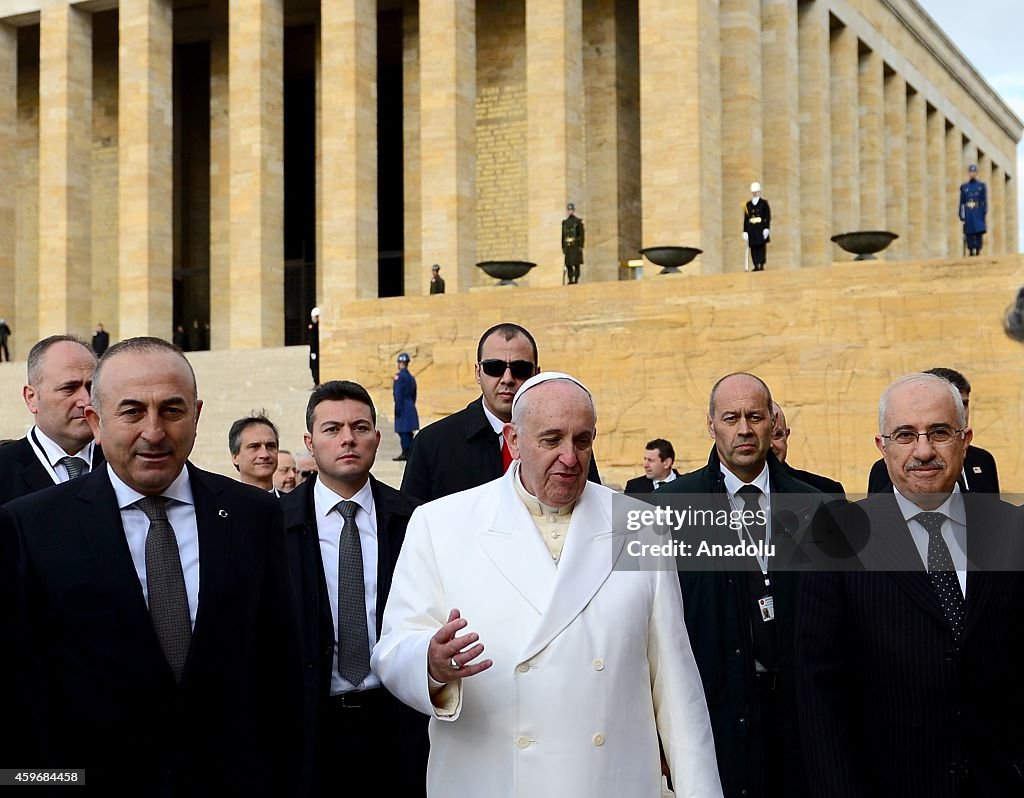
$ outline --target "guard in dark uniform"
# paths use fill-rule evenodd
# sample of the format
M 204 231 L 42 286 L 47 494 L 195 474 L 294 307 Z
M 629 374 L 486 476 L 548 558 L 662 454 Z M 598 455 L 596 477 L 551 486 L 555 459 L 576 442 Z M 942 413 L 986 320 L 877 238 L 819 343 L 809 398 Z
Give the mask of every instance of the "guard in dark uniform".
M 970 256 L 976 256 L 980 254 L 983 235 L 986 231 L 987 191 L 985 183 L 977 179 L 977 167 L 974 163 L 968 167 L 969 180 L 960 186 L 959 211 L 959 217 L 963 224 L 963 229 L 966 247 Z
M 314 307 L 310 313 L 310 322 L 307 327 L 309 350 L 309 365 L 314 384 L 314 387 L 320 383 L 319 340 L 319 323 L 320 311 L 319 307 Z
M 760 195 L 761 187 L 757 181 L 751 184 L 752 198 L 744 204 L 743 235 L 744 241 L 748 244 L 754 271 L 763 271 L 766 261 L 766 249 L 770 234 L 771 212 L 769 205 Z
M 568 217 L 562 222 L 561 231 L 562 250 L 565 258 L 565 267 L 568 284 L 575 284 L 579 281 L 580 267 L 583 263 L 583 253 L 585 233 L 583 221 L 575 216 L 575 207 L 572 202 L 567 205 Z

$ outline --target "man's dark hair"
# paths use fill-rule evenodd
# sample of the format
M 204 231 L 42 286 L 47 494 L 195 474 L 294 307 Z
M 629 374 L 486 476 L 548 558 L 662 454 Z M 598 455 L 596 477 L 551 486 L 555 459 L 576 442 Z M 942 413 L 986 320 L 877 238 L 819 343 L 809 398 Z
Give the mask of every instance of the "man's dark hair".
M 332 380 L 317 385 L 311 392 L 306 411 L 306 427 L 308 432 L 312 433 L 314 413 L 316 406 L 322 402 L 327 401 L 353 400 L 365 404 L 369 407 L 372 421 L 375 427 L 377 418 L 374 404 L 369 394 L 364 387 L 352 381 L 344 380 Z
M 645 445 L 645 450 L 658 450 L 661 460 L 670 459 L 675 460 L 675 454 L 673 446 L 668 440 L 662 439 L 653 439 Z
M 193 401 L 197 400 L 198 396 L 194 370 L 181 349 L 172 343 L 160 338 L 149 336 L 140 336 L 123 340 L 108 348 L 99 359 L 93 375 L 90 396 L 91 403 L 94 407 L 99 408 L 101 378 L 105 365 L 113 358 L 122 353 L 138 353 L 169 352 L 179 356 L 186 365 L 192 378 L 193 386 Z
M 485 331 L 479 340 L 476 355 L 476 361 L 480 363 L 482 356 L 482 352 L 483 346 L 486 340 L 493 335 L 500 334 L 507 342 L 518 336 L 523 336 L 530 342 L 533 354 L 534 364 L 538 365 L 539 358 L 536 341 L 528 330 L 521 326 L 513 323 L 502 323 L 491 327 Z
M 77 336 L 70 334 L 51 335 L 39 341 L 32 346 L 29 352 L 27 360 L 27 381 L 30 386 L 37 387 L 41 376 L 42 359 L 50 347 L 61 342 L 72 342 L 80 345 L 95 359 L 95 354 L 89 344 Z
M 267 416 L 264 410 L 260 410 L 253 412 L 250 416 L 238 419 L 231 426 L 228 434 L 229 450 L 232 455 L 239 455 L 241 447 L 241 436 L 243 431 L 247 428 L 256 424 L 262 424 L 268 427 L 273 431 L 275 438 L 275 442 L 279 442 L 279 430 Z
M 940 367 L 936 367 L 925 371 L 923 373 L 935 375 L 953 384 L 961 394 L 970 394 L 971 390 L 971 385 L 965 376 L 961 373 L 952 369 Z
M 1024 342 L 1024 287 L 1021 287 L 1018 291 L 1015 302 L 1007 308 L 1004 319 L 1004 331 L 1008 337 L 1019 342 Z

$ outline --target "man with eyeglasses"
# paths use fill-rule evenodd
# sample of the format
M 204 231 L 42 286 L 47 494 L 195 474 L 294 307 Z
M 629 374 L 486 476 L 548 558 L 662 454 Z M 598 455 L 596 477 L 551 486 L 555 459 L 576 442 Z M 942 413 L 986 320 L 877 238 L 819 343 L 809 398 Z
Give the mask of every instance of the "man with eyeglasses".
M 963 465 L 958 481 L 961 491 L 999 494 L 1000 490 L 996 462 L 991 453 L 972 443 L 966 450 Z M 969 423 L 969 401 L 972 388 L 966 377 L 961 373 L 953 369 L 938 367 L 922 372 L 943 378 L 956 387 L 962 399 L 967 422 Z M 884 459 L 879 459 L 871 468 L 867 493 L 891 492 L 893 488 Z
M 1024 796 L 1024 738 L 1018 729 L 1024 705 L 1024 685 L 1018 672 L 1024 659 L 1024 638 L 1018 628 L 1024 609 L 1024 573 L 1021 569 L 1024 534 L 1018 509 L 992 495 L 962 492 L 957 482 L 972 435 L 959 391 L 942 377 L 922 373 L 903 376 L 883 391 L 879 406 L 879 434 L 875 436 L 895 491 L 874 495 L 839 512 L 840 527 L 857 550 L 856 567 L 803 574 L 796 617 L 796 656 L 799 715 L 810 787 L 814 795 L 943 798 Z
M 503 426 L 511 421 L 512 401 L 522 384 L 539 371 L 536 341 L 529 331 L 517 324 L 501 323 L 483 332 L 478 344 L 475 371 L 476 382 L 480 385 L 481 395 L 463 409 L 422 429 L 416 437 L 405 470 L 401 487 L 402 492 L 424 502 L 484 484 L 503 475 L 511 463 L 511 452 L 502 434 Z M 588 475 L 590 481 L 601 483 L 595 462 L 591 459 Z
M 295 485 L 297 487 L 317 473 L 317 465 L 313 457 L 308 453 L 304 451 L 297 451 L 295 454 L 295 464 L 296 470 Z

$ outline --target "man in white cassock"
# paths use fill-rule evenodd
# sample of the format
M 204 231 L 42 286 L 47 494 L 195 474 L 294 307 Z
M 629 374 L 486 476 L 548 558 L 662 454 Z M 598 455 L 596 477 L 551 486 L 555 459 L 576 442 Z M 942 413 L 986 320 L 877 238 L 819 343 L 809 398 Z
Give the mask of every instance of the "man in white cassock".
M 597 426 L 593 397 L 573 376 L 544 372 L 525 382 L 513 401 L 512 420 L 503 430 L 515 461 L 501 479 L 420 506 L 412 516 L 384 615 L 382 634 L 372 656 L 372 667 L 393 694 L 431 717 L 427 791 L 430 796 L 480 795 L 489 798 L 554 796 L 656 798 L 662 794 L 662 750 L 677 796 L 722 796 L 705 697 L 686 632 L 678 579 L 673 567 L 637 568 L 625 543 L 636 535 L 613 527 L 612 491 L 586 480 Z

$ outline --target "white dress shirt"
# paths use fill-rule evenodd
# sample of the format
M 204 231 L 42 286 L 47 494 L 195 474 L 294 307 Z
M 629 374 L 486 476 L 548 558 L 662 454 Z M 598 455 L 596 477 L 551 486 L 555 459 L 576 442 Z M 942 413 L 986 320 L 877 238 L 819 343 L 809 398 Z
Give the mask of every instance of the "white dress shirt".
M 503 445 L 503 429 L 505 422 L 500 419 L 491 412 L 487 406 L 482 397 L 481 402 L 485 416 L 497 436 L 497 445 L 500 450 Z
M 933 511 L 944 514 L 947 518 L 942 523 L 941 534 L 950 552 L 962 593 L 966 596 L 967 570 L 966 537 L 966 513 L 959 485 L 954 485 L 953 491 L 944 503 Z M 912 519 L 923 510 L 901 494 L 894 485 L 894 494 L 902 515 L 906 519 L 911 536 L 927 570 L 927 554 L 929 535 L 926 529 L 917 521 Z
M 198 606 L 200 572 L 198 528 L 193 497 L 187 468 L 183 467 L 180 474 L 161 495 L 170 499 L 166 507 L 168 520 L 174 531 L 186 587 L 191 623 L 194 630 Z M 124 483 L 116 474 L 108 462 L 107 469 L 117 500 L 123 527 L 134 565 L 148 606 L 148 593 L 145 546 L 150 524 L 148 517 L 135 503 L 145 496 Z
M 35 455 L 56 485 L 70 480 L 70 476 L 65 466 L 59 461 L 68 455 L 64 450 L 37 427 L 33 426 L 29 433 L 29 440 Z M 90 441 L 83 449 L 71 456 L 77 457 L 83 460 L 87 465 L 85 472 L 92 471 L 93 452 L 95 447 L 94 441 Z
M 720 467 L 724 478 L 724 483 L 732 509 L 736 511 L 742 511 L 746 509 L 746 505 L 742 499 L 737 496 L 738 491 L 747 484 L 752 485 L 760 489 L 763 495 L 759 500 L 759 506 L 765 512 L 766 526 L 765 546 L 770 545 L 771 539 L 770 485 L 768 468 L 766 463 L 760 474 L 751 483 L 746 483 L 741 480 L 723 465 Z M 738 533 L 741 542 L 747 542 L 746 530 L 740 529 Z
M 335 506 L 345 499 L 317 480 L 314 486 L 314 502 L 320 550 L 335 633 L 333 664 L 330 689 L 331 695 L 362 689 L 378 688 L 382 682 L 372 671 L 360 685 L 353 685 L 339 674 L 337 633 L 338 623 L 339 548 L 344 519 Z M 358 505 L 355 520 L 359 533 L 362 556 L 364 593 L 369 647 L 371 652 L 377 640 L 376 628 L 377 610 L 376 604 L 378 555 L 376 515 L 370 482 L 366 483 L 350 500 Z
M 653 490 L 657 490 L 661 486 L 670 482 L 674 481 L 677 477 L 674 471 L 670 470 L 667 476 L 663 478 L 658 480 L 652 479 L 652 484 Z

